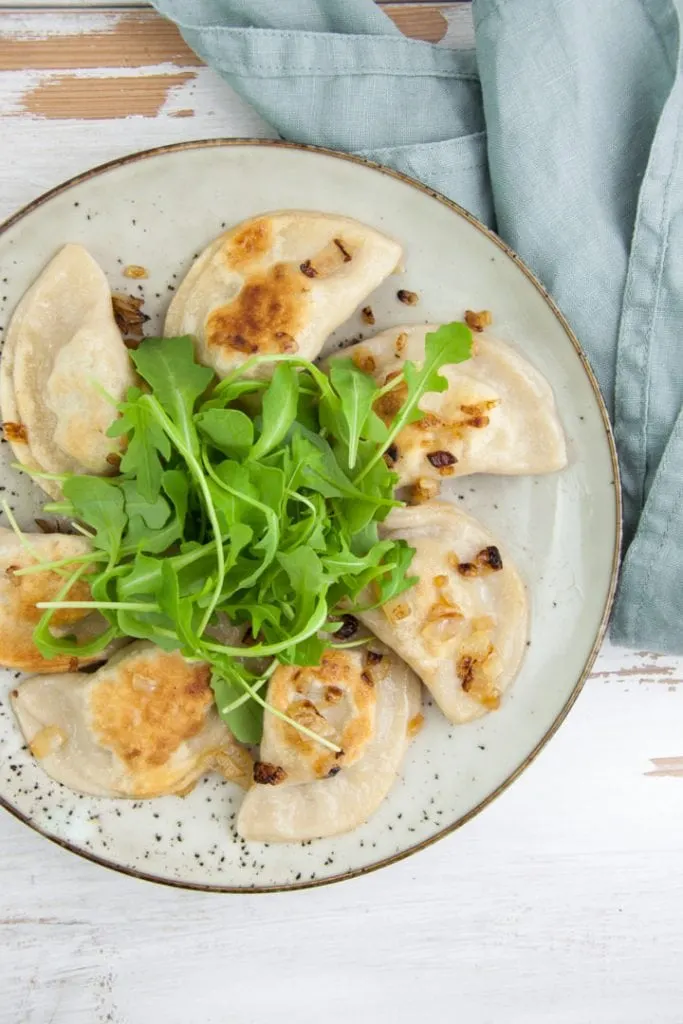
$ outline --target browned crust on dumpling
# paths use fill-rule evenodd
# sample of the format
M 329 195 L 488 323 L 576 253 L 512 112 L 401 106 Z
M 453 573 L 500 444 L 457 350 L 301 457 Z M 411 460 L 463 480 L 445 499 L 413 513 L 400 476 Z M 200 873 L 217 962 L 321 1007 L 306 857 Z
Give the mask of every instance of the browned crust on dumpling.
M 209 683 L 211 669 L 204 663 L 187 663 L 178 652 L 169 653 L 158 650 L 121 663 L 110 679 L 103 678 L 93 690 L 90 705 L 93 727 L 101 743 L 115 752 L 133 773 L 164 765 L 182 743 L 197 735 L 203 726 L 213 698 Z
M 382 674 L 378 662 L 358 666 L 345 652 L 329 649 L 323 655 L 319 665 L 299 668 L 280 665 L 271 679 L 268 696 L 269 702 L 300 725 L 316 733 L 341 748 L 341 753 L 336 753 L 325 748 L 287 723 L 274 723 L 276 729 L 282 733 L 282 740 L 308 764 L 315 777 L 323 778 L 342 765 L 353 763 L 362 753 L 365 746 L 372 738 L 374 726 L 374 710 L 376 701 L 373 673 Z M 347 694 L 354 712 L 347 717 L 339 731 L 326 719 L 325 712 L 330 706 L 339 704 Z
M 211 348 L 228 348 L 247 355 L 257 352 L 263 354 L 283 352 L 288 339 L 295 338 L 305 325 L 307 319 L 309 286 L 305 278 L 293 264 L 279 263 L 262 272 L 252 274 L 233 301 L 215 310 L 208 316 L 205 327 L 206 344 Z
M 269 252 L 273 244 L 273 228 L 270 219 L 263 217 L 249 222 L 240 230 L 226 240 L 222 250 L 223 258 L 230 269 L 243 271 L 252 264 L 257 262 Z
M 2 591 L 3 605 L 3 627 L 0 639 L 0 665 L 29 672 L 63 672 L 72 671 L 80 665 L 79 660 L 67 654 L 47 659 L 40 654 L 33 640 L 33 630 L 44 612 L 36 607 L 37 603 L 55 600 L 65 581 L 63 577 L 52 571 L 23 575 L 16 575 L 18 569 L 35 564 L 35 559 L 21 556 L 16 562 L 5 567 Z M 82 620 L 89 614 L 88 610 L 78 609 L 64 609 L 54 613 L 51 622 L 56 627 L 63 627 Z M 86 601 L 90 599 L 90 588 L 85 581 L 79 580 L 72 587 L 66 599 L 73 601 Z
M 5 571 L 12 588 L 10 592 L 10 607 L 19 620 L 36 624 L 43 614 L 43 610 L 36 607 L 37 603 L 55 600 L 57 594 L 64 584 L 64 577 L 51 570 L 24 575 L 17 575 L 16 571 L 20 566 L 10 565 Z M 80 620 L 88 614 L 88 610 L 67 608 L 55 611 L 50 622 L 57 627 L 67 625 Z M 90 601 L 90 587 L 84 580 L 78 580 L 72 586 L 66 599 L 70 601 Z M 34 559 L 24 564 L 36 564 Z

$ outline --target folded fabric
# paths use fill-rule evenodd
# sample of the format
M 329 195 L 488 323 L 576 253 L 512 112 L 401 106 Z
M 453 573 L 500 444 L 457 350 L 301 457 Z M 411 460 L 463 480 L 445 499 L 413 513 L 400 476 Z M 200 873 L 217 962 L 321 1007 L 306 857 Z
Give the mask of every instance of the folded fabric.
M 157 0 L 154 6 L 177 22 L 187 42 L 287 139 L 360 153 L 412 175 L 456 200 L 497 231 L 528 263 L 558 302 L 586 350 L 597 375 L 614 424 L 621 464 L 625 513 L 625 552 L 612 629 L 614 641 L 661 651 L 683 653 L 683 514 L 683 347 L 677 336 L 683 321 L 683 246 L 683 83 L 677 0 L 473 0 L 477 55 L 405 38 L 371 0 Z

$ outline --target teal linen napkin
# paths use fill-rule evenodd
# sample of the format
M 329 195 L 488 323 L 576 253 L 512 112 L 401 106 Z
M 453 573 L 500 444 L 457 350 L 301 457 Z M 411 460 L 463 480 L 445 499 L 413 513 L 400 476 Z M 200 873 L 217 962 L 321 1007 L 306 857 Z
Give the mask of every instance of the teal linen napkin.
M 501 234 L 539 276 L 569 319 L 594 367 L 614 423 L 621 464 L 625 513 L 625 552 L 611 635 L 619 643 L 669 652 L 683 653 L 683 336 L 683 81 L 677 0 L 473 0 L 477 55 L 404 38 L 372 0 L 155 0 L 157 9 L 177 22 L 188 44 L 223 76 L 286 139 L 356 152 L 410 174 L 456 200 Z

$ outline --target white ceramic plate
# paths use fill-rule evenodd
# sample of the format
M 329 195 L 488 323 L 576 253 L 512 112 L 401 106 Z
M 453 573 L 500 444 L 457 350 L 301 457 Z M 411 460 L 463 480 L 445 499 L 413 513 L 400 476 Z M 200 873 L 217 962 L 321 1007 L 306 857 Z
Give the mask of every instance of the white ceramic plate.
M 539 284 L 503 244 L 457 207 L 407 178 L 338 154 L 263 141 L 220 140 L 176 146 L 136 155 L 89 172 L 46 195 L 10 220 L 0 235 L 0 323 L 6 323 L 17 301 L 55 251 L 67 241 L 84 243 L 103 267 L 113 289 L 143 293 L 152 330 L 158 329 L 172 293 L 194 257 L 222 229 L 249 216 L 280 208 L 307 208 L 353 216 L 397 237 L 406 248 L 405 273 L 386 282 L 370 299 L 377 325 L 369 332 L 356 317 L 337 332 L 330 344 L 408 321 L 446 321 L 461 318 L 466 308 L 492 310 L 495 333 L 519 348 L 552 383 L 569 444 L 570 468 L 559 474 L 535 478 L 470 477 L 453 481 L 444 494 L 480 520 L 511 549 L 528 587 L 532 610 L 530 644 L 521 674 L 499 711 L 473 724 L 453 728 L 433 707 L 426 708 L 426 725 L 410 748 L 400 779 L 384 804 L 366 825 L 344 837 L 292 845 L 247 844 L 235 835 L 234 822 L 242 791 L 212 775 L 187 797 L 141 802 L 104 800 L 77 795 L 50 781 L 24 748 L 7 699 L 16 673 L 0 672 L 0 801 L 23 821 L 70 849 L 106 865 L 162 882 L 210 889 L 245 890 L 309 886 L 367 871 L 413 852 L 460 825 L 501 791 L 526 765 L 556 729 L 576 697 L 602 637 L 615 581 L 619 534 L 619 503 L 615 452 L 596 384 L 574 337 Z M 1 446 L 0 485 L 22 524 L 30 528 L 42 494 L 11 468 L 8 445 Z M 149 267 L 150 279 L 137 283 L 121 276 L 127 263 Z M 419 292 L 419 305 L 407 308 L 395 299 L 398 286 Z

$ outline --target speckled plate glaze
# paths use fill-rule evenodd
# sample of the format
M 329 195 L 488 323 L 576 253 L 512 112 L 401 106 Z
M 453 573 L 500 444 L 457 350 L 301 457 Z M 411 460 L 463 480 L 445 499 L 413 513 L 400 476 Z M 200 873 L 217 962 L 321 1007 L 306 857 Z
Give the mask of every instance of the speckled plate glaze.
M 211 775 L 186 797 L 134 803 L 79 796 L 50 781 L 24 748 L 7 699 L 16 674 L 0 671 L 0 802 L 21 820 L 69 849 L 105 865 L 158 882 L 219 891 L 246 891 L 304 887 L 353 876 L 402 858 L 457 828 L 495 797 L 526 766 L 557 728 L 575 699 L 602 637 L 615 584 L 620 516 L 616 458 L 606 416 L 593 376 L 574 336 L 539 284 L 502 242 L 455 205 L 403 176 L 339 154 L 267 141 L 215 140 L 170 147 L 135 155 L 90 171 L 39 199 L 9 221 L 0 233 L 0 323 L 5 324 L 21 295 L 63 242 L 82 242 L 102 265 L 114 289 L 143 294 L 153 330 L 159 329 L 169 298 L 196 254 L 225 227 L 252 215 L 280 208 L 307 208 L 353 216 L 397 237 L 405 247 L 405 274 L 387 282 L 370 300 L 377 321 L 372 333 L 355 317 L 331 338 L 330 347 L 363 332 L 367 335 L 405 321 L 446 321 L 462 317 L 465 308 L 492 310 L 495 333 L 519 348 L 551 381 L 569 443 L 570 467 L 560 474 L 535 478 L 472 477 L 456 480 L 445 493 L 500 537 L 514 556 L 529 588 L 532 610 L 530 644 L 521 675 L 499 711 L 478 722 L 454 728 L 430 705 L 425 708 L 426 724 L 409 750 L 401 775 L 388 799 L 367 824 L 345 837 L 293 845 L 248 844 L 236 837 L 234 822 L 242 791 Z M 1 446 L 0 485 L 23 524 L 29 527 L 42 499 L 37 489 L 9 467 L 9 447 Z M 150 279 L 137 283 L 121 276 L 126 264 L 149 267 Z M 409 309 L 395 300 L 398 286 L 419 292 L 420 304 Z

